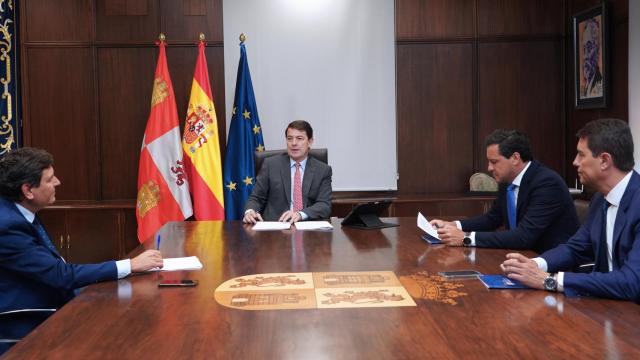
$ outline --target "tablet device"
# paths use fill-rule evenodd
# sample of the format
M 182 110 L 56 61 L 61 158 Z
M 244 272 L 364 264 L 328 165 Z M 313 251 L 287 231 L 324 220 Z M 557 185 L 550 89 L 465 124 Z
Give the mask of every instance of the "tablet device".
M 398 224 L 389 223 L 385 223 L 380 220 L 379 216 L 384 216 L 387 212 L 387 210 L 392 201 L 389 200 L 382 200 L 356 205 L 343 220 L 341 225 L 346 226 L 364 229 L 375 229 L 398 226 Z

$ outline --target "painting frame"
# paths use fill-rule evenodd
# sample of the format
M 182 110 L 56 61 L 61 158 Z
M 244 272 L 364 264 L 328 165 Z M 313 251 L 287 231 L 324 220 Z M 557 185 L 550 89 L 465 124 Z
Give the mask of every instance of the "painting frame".
M 583 109 L 606 108 L 609 102 L 609 61 L 609 26 L 607 4 L 605 0 L 599 5 L 576 14 L 572 16 L 573 31 L 574 65 L 575 92 L 575 109 Z

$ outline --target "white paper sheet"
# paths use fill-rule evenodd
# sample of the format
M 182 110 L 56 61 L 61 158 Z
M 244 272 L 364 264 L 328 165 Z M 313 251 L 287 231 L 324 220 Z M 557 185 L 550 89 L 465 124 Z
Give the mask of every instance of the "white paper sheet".
M 333 227 L 329 222 L 325 221 L 303 221 L 295 223 L 295 226 L 297 230 L 331 230 L 334 228 Z
M 195 255 L 190 257 L 170 258 L 163 258 L 163 268 L 154 268 L 147 271 L 167 271 L 190 270 L 197 270 L 202 269 L 203 265 Z
M 419 211 L 417 218 L 417 226 L 431 236 L 436 238 L 440 240 L 437 231 L 421 213 Z
M 256 231 L 260 231 L 281 230 L 285 230 L 290 228 L 291 227 L 291 223 L 287 222 L 267 221 L 259 221 L 254 225 L 252 229 Z

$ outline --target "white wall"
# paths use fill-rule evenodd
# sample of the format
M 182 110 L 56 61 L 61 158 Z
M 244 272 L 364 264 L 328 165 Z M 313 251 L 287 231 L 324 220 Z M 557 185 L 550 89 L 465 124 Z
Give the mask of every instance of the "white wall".
M 333 190 L 397 190 L 395 80 L 394 0 L 223 0 L 225 58 L 225 73 L 227 124 L 230 123 L 239 53 L 238 37 L 241 32 L 248 36 L 245 43 L 266 149 L 285 148 L 284 129 L 289 122 L 298 119 L 308 120 L 314 128 L 315 147 L 327 147 L 329 151 L 329 162 L 333 169 Z
M 629 30 L 628 76 L 629 115 L 629 122 L 634 140 L 635 149 L 634 156 L 636 163 L 636 170 L 640 171 L 640 0 L 629 0 Z

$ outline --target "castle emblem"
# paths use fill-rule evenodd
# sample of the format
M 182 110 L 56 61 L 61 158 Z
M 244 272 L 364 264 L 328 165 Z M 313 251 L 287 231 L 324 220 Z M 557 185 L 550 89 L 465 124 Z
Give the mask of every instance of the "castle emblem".
M 138 212 L 141 218 L 142 218 L 152 209 L 157 206 L 160 200 L 160 189 L 159 185 L 152 180 L 142 185 L 138 192 L 137 200 L 137 204 Z
M 151 103 L 152 107 L 162 102 L 169 96 L 168 87 L 167 83 L 161 78 L 156 78 L 154 81 Z

